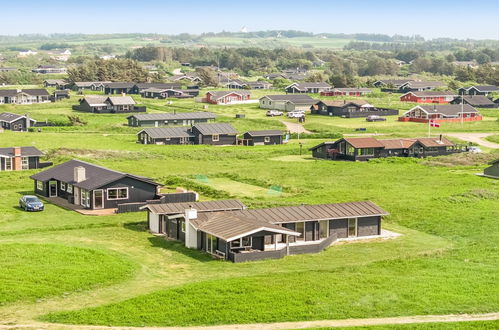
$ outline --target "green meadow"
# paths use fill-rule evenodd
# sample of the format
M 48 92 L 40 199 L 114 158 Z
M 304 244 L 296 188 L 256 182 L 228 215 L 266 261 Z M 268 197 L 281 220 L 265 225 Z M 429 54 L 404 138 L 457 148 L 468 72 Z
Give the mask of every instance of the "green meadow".
M 360 163 L 313 160 L 307 149 L 337 134 L 357 133 L 354 128 L 365 127 L 368 133 L 379 133 L 388 136 L 425 136 L 428 128 L 423 124 L 401 123 L 390 117 L 386 122 L 368 123 L 363 120 L 309 116 L 304 126 L 313 132 L 284 145 L 248 147 L 174 146 L 136 144 L 137 128 L 126 127 L 126 115 L 80 113 L 70 109 L 79 97 L 74 94 L 70 100 L 40 105 L 17 106 L 1 105 L 0 112 L 28 113 L 37 120 L 69 123 L 67 115 L 77 115 L 86 125 L 47 127 L 27 133 L 0 132 L 0 147 L 33 145 L 46 152 L 45 160 L 57 163 L 76 158 L 121 171 L 151 177 L 171 189 L 180 186 L 198 191 L 202 200 L 237 198 L 250 207 L 328 203 L 371 200 L 389 212 L 383 223 L 384 228 L 403 235 L 396 238 L 337 244 L 318 254 L 289 256 L 283 259 L 236 264 L 215 260 L 199 251 L 187 249 L 179 243 L 151 235 L 146 229 L 146 214 L 138 212 L 107 216 L 86 216 L 49 204 L 41 213 L 25 213 L 17 207 L 19 197 L 33 191 L 33 182 L 28 178 L 38 170 L 0 173 L 0 324 L 58 323 L 115 326 L 181 326 L 445 314 L 498 312 L 499 306 L 499 288 L 497 277 L 499 270 L 499 181 L 477 176 L 497 154 L 498 150 L 490 150 L 482 155 L 458 155 L 425 160 L 393 158 Z M 216 112 L 219 121 L 232 123 L 240 132 L 256 129 L 286 129 L 280 118 L 268 118 L 257 105 L 211 106 L 206 110 Z M 499 132 L 498 113 L 490 110 L 482 122 L 446 125 L 432 131 L 433 135 L 448 132 Z M 138 103 L 146 105 L 151 113 L 161 112 L 203 110 L 203 105 L 192 100 L 174 100 L 170 106 L 163 100 L 149 100 L 134 96 Z M 411 106 L 397 101 L 393 95 L 370 100 L 374 105 L 390 104 L 402 112 Z M 472 322 L 455 327 L 487 328 L 492 322 Z M 454 324 L 427 324 L 428 329 L 451 329 Z M 401 328 L 418 329 L 420 325 L 408 325 Z M 236 119 L 235 114 L 246 114 L 245 119 Z

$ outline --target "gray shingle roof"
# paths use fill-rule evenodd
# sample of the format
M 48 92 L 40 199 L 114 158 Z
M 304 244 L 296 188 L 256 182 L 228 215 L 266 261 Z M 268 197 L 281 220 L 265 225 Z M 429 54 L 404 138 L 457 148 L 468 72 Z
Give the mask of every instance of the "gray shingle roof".
M 481 92 L 499 92 L 499 87 L 492 85 L 475 85 L 477 86 L 472 86 L 468 88 L 468 90 L 474 88 Z
M 24 89 L 20 91 L 22 92 L 33 96 L 50 96 L 50 95 L 46 89 Z M 0 90 L 0 96 L 8 96 L 10 97 L 15 96 L 19 93 L 18 90 L 14 89 L 9 89 L 11 90 Z
M 148 178 L 143 177 L 112 170 L 97 165 L 74 159 L 71 160 L 31 176 L 30 178 L 40 181 L 57 180 L 71 184 L 84 189 L 91 190 L 101 187 L 107 184 L 125 177 L 127 177 L 152 184 L 158 186 L 159 184 Z M 84 167 L 86 171 L 86 180 L 76 183 L 74 180 L 74 167 Z
M 157 139 L 160 138 L 169 138 L 194 137 L 194 135 L 190 132 L 189 128 L 183 127 L 156 127 L 152 128 L 145 128 L 138 133 L 145 132 L 149 137 Z
M 444 105 L 423 105 L 417 106 L 429 113 L 439 113 L 448 116 L 455 116 L 460 115 L 458 114 L 462 112 L 467 113 L 478 113 L 478 112 L 475 108 L 468 104 L 464 104 L 463 108 L 461 105 L 455 104 L 446 104 Z
M 230 94 L 238 94 L 243 96 L 247 96 L 252 94 L 251 93 L 246 91 L 210 91 L 206 93 L 208 93 L 212 95 L 215 100 L 223 97 Z
M 213 200 L 215 201 L 191 202 L 179 203 L 157 204 L 149 204 L 142 208 L 148 208 L 152 212 L 156 214 L 172 215 L 177 214 L 183 214 L 186 209 L 195 208 L 199 213 L 208 212 L 215 212 L 235 210 L 241 210 L 247 208 L 241 201 L 237 200 Z
M 479 106 L 477 107 L 484 106 L 488 106 L 495 105 L 495 103 L 487 97 L 483 95 L 465 95 L 464 97 L 465 103 L 467 103 L 473 106 Z M 461 102 L 461 96 L 455 97 L 455 101 Z
M 23 115 L 20 115 L 12 113 L 6 112 L 2 113 L 0 113 L 0 121 L 7 122 L 9 123 L 17 120 L 21 118 L 25 118 L 27 116 Z M 37 121 L 31 118 L 30 119 L 31 121 L 35 122 Z
M 43 152 L 42 152 L 38 149 L 35 147 L 29 146 L 25 146 L 27 147 L 20 147 L 21 149 L 21 156 L 27 157 L 32 156 L 43 156 Z M 13 157 L 14 155 L 14 149 L 13 147 L 9 147 L 7 148 L 0 148 L 0 156 Z
M 237 131 L 231 124 L 227 123 L 212 123 L 210 124 L 197 124 L 192 127 L 195 127 L 201 134 L 205 135 L 220 134 L 237 134 Z
M 131 96 L 113 96 L 108 98 L 109 102 L 113 105 L 132 105 L 137 104 Z
M 279 130 L 259 130 L 257 131 L 249 131 L 245 133 L 255 137 L 258 136 L 279 136 L 283 134 L 283 132 Z
M 180 112 L 176 113 L 165 113 L 143 114 L 138 114 L 127 117 L 132 118 L 133 117 L 140 121 L 159 120 L 178 120 L 201 119 L 216 119 L 216 114 L 209 112 Z
M 315 100 L 306 94 L 283 94 L 281 95 L 269 95 L 263 96 L 260 100 L 264 98 L 267 98 L 273 101 L 308 101 L 312 102 Z

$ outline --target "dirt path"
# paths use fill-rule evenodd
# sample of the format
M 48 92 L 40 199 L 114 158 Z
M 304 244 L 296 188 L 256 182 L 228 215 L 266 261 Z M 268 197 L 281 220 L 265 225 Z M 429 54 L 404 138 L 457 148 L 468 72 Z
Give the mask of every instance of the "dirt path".
M 499 149 L 499 144 L 495 143 L 485 140 L 485 138 L 489 136 L 494 135 L 493 133 L 447 133 L 446 135 L 453 137 L 458 138 L 465 141 L 471 142 L 487 147 L 497 149 Z
M 282 123 L 286 126 L 288 131 L 291 133 L 305 133 L 310 134 L 313 133 L 309 131 L 304 128 L 302 124 L 298 123 L 283 121 L 281 119 L 281 123 Z
M 116 327 L 94 326 L 79 326 L 61 325 L 38 323 L 39 324 L 16 325 L 0 325 L 0 329 L 63 329 L 88 330 L 109 329 L 130 330 L 134 329 L 149 330 L 156 330 L 160 329 L 169 330 L 272 330 L 295 329 L 301 329 L 321 327 L 339 327 L 362 326 L 401 324 L 435 323 L 448 322 L 492 321 L 499 320 L 499 312 L 497 313 L 475 314 L 428 315 L 380 318 L 355 319 L 335 320 L 328 320 L 293 322 L 270 323 L 256 324 L 239 324 L 215 326 L 197 327 L 136 327 Z

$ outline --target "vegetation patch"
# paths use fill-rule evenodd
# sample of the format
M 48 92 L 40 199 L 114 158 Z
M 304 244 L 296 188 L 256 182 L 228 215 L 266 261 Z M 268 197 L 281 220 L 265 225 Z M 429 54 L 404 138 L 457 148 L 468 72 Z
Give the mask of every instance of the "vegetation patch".
M 476 189 L 464 193 L 452 195 L 446 199 L 450 202 L 455 203 L 462 203 L 475 202 L 481 200 L 486 200 L 499 201 L 499 193 L 497 192 L 485 189 Z
M 460 166 L 475 166 L 484 165 L 497 158 L 497 156 L 493 154 L 483 153 L 459 153 L 451 155 L 436 157 L 430 157 L 422 161 L 422 164 L 429 166 L 451 167 Z
M 0 301 L 0 305 L 20 301 L 32 302 L 42 298 L 58 295 L 68 295 L 73 292 L 85 290 L 100 286 L 108 285 L 125 280 L 131 276 L 135 267 L 132 263 L 114 255 L 93 249 L 51 244 L 27 244 L 13 243 L 11 244 L 0 244 Z

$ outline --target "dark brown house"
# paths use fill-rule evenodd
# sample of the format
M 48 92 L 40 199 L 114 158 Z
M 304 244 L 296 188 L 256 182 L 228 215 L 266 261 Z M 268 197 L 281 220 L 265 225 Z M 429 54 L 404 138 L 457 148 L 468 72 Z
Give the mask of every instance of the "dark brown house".
M 398 110 L 382 108 L 376 107 L 363 100 L 324 100 L 312 105 L 310 109 L 312 114 L 332 116 L 338 116 L 346 118 L 352 118 L 367 117 L 371 115 L 386 116 L 399 114 Z
M 444 137 L 431 138 L 398 139 L 380 140 L 371 137 L 367 138 L 345 138 L 332 142 L 324 142 L 310 149 L 314 158 L 318 158 L 334 160 L 366 161 L 374 158 L 397 157 L 414 157 L 421 158 L 431 156 L 436 156 L 447 155 L 459 152 L 462 152 L 462 148 L 456 145 Z
M 44 154 L 35 147 L 22 147 L 0 148 L 0 171 L 10 171 L 23 170 L 36 169 L 40 167 L 39 165 L 40 163 L 39 158 Z
M 237 201 L 214 201 L 210 202 L 159 205 L 151 204 L 144 207 L 148 212 L 149 228 L 151 232 L 184 242 L 186 247 L 203 251 L 221 259 L 237 262 L 242 262 L 266 259 L 279 259 L 288 255 L 321 252 L 339 239 L 366 238 L 375 238 L 381 234 L 381 221 L 388 213 L 372 202 L 366 201 L 332 204 L 291 206 L 262 209 L 246 209 L 244 205 Z
M 34 180 L 34 189 L 36 194 L 46 197 L 59 197 L 65 199 L 71 204 L 78 205 L 86 209 L 93 209 L 116 208 L 121 204 L 135 202 L 144 202 L 157 198 L 158 192 L 159 184 L 150 179 L 108 169 L 103 167 L 78 160 L 71 160 L 31 176 L 30 178 Z
M 492 178 L 499 179 L 499 159 L 496 159 L 489 164 L 492 165 L 484 169 L 484 176 L 490 177 Z
M 165 113 L 143 114 L 137 114 L 127 117 L 128 121 L 128 126 L 135 127 L 152 127 L 175 126 L 190 126 L 201 123 L 206 123 L 214 121 L 216 118 L 216 114 L 209 112 L 175 112 L 173 113 Z
M 242 144 L 251 146 L 260 145 L 274 145 L 283 143 L 283 132 L 279 130 L 262 130 L 258 131 L 248 131 L 243 134 Z
M 453 101 L 449 102 L 452 104 L 461 104 L 463 99 L 464 99 L 464 103 L 476 108 L 497 108 L 499 105 L 495 103 L 490 99 L 486 96 L 482 95 L 466 95 L 464 96 L 460 96 L 456 97 Z
M 199 89 L 167 89 L 153 88 L 149 88 L 141 91 L 140 93 L 142 97 L 147 98 L 161 99 L 172 98 L 191 98 L 199 95 Z
M 197 124 L 192 127 L 191 131 L 194 136 L 194 144 L 219 145 L 235 145 L 237 141 L 237 136 L 238 132 L 231 124 L 227 123 L 211 123 L 209 124 Z
M 81 111 L 96 113 L 119 113 L 142 112 L 146 112 L 146 107 L 137 106 L 133 98 L 129 96 L 113 96 L 91 95 L 92 96 L 87 96 L 79 100 L 79 105 L 73 107 L 74 110 Z
M 233 126 L 227 123 L 208 123 L 206 124 L 196 124 L 190 128 L 186 127 L 157 127 L 145 128 L 138 133 L 138 142 L 144 144 L 165 144 L 169 145 L 178 144 L 194 144 L 217 145 L 235 145 L 237 141 L 237 131 Z
M 27 131 L 31 127 L 36 124 L 36 120 L 30 118 L 27 114 L 23 115 L 14 114 L 12 113 L 5 112 L 0 114 L 0 128 L 7 130 L 18 131 Z

